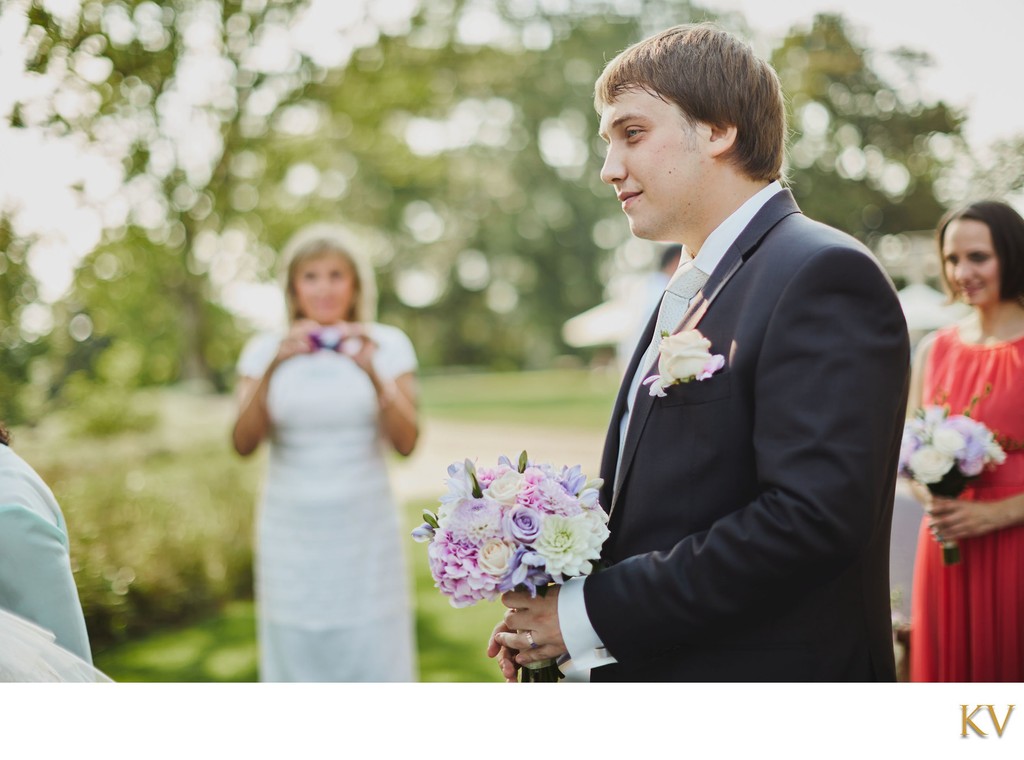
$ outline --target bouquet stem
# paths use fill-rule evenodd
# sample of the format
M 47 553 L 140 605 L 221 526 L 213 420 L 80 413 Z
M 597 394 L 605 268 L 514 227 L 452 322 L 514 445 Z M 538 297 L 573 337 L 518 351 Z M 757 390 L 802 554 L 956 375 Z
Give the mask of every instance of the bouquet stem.
M 944 565 L 951 565 L 959 563 L 961 560 L 959 545 L 956 541 L 942 541 L 942 557 Z
M 541 661 L 522 666 L 520 670 L 520 682 L 525 683 L 556 683 L 564 677 L 557 665 L 555 658 Z

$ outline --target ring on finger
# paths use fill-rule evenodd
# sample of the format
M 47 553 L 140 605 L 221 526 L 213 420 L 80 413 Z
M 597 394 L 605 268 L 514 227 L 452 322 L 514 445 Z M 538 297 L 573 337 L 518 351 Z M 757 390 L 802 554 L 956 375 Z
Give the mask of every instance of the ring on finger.
M 539 646 L 534 640 L 532 631 L 527 631 L 525 635 L 530 648 L 531 649 L 535 649 Z

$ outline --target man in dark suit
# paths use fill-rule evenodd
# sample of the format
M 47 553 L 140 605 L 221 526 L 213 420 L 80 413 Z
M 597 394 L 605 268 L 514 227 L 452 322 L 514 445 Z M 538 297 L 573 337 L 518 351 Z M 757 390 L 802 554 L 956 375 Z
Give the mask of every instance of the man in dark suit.
M 633 46 L 609 63 L 595 86 L 601 133 L 609 147 L 601 178 L 615 189 L 635 236 L 682 243 L 689 252 L 675 278 L 697 284 L 680 295 L 670 285 L 661 310 L 681 301 L 680 317 L 662 313 L 667 329 L 653 316 L 619 392 L 604 452 L 602 504 L 610 513 L 610 536 L 603 550 L 608 567 L 534 598 L 516 591 L 502 597 L 508 610 L 488 645 L 510 681 L 520 665 L 568 654 L 597 681 L 866 681 L 895 679 L 889 605 L 888 552 L 898 453 L 906 404 L 910 349 L 906 325 L 892 284 L 869 251 L 852 237 L 804 217 L 781 180 L 786 127 L 783 98 L 776 73 L 743 42 L 709 24 L 677 26 Z M 657 327 L 673 333 L 698 329 L 725 364 L 706 379 L 670 385 L 657 397 L 640 380 L 659 372 Z

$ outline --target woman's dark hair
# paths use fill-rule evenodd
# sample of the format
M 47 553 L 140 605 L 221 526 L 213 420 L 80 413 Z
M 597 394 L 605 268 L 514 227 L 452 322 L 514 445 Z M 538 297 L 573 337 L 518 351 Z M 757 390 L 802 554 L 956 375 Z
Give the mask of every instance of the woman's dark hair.
M 973 220 L 985 224 L 989 229 L 1000 269 L 1000 297 L 1003 301 L 1024 299 L 1024 218 L 1010 206 L 1002 202 L 991 200 L 972 202 L 963 207 L 949 211 L 941 219 L 937 228 L 937 241 L 941 260 L 944 235 L 950 223 L 957 220 Z M 950 293 L 955 292 L 948 280 L 943 266 L 941 270 L 943 280 Z
M 4 427 L 3 423 L 0 423 L 0 444 L 9 445 L 10 437 L 8 430 Z

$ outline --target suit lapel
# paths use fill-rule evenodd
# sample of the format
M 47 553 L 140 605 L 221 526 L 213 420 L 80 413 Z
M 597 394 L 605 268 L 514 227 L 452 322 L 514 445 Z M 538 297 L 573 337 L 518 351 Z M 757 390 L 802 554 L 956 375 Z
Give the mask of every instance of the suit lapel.
M 695 296 L 673 333 L 696 328 L 709 307 L 740 268 L 758 249 L 760 243 L 767 234 L 782 218 L 800 212 L 789 190 L 783 190 L 767 202 L 741 233 L 723 257 L 702 290 Z
M 674 333 L 696 328 L 714 301 L 747 260 L 756 253 L 761 242 L 771 229 L 785 217 L 800 211 L 789 189 L 784 189 L 771 198 L 758 212 L 721 259 L 705 285 L 691 302 Z M 654 404 L 654 398 L 648 393 L 647 386 L 641 385 L 634 403 L 624 443 L 620 466 L 615 474 L 614 485 L 609 502 L 609 514 L 614 509 L 621 486 L 629 472 L 644 427 Z M 614 448 L 617 456 L 618 423 L 625 410 L 625 396 L 629 383 L 624 383 L 625 392 L 621 388 L 609 434 L 615 438 Z M 635 373 L 639 359 L 635 354 L 631 366 Z M 645 333 L 649 341 L 653 330 L 652 323 Z M 610 444 L 606 440 L 606 454 Z
M 600 495 L 600 502 L 609 512 L 613 499 L 613 494 L 617 487 L 615 482 L 616 472 L 616 463 L 619 455 L 620 427 L 621 420 L 627 409 L 627 399 L 632 380 L 642 359 L 645 355 L 656 325 L 660 305 L 660 301 L 652 313 L 645 329 L 639 339 L 630 362 L 623 376 L 613 409 L 601 461 L 601 476 L 604 482 Z

